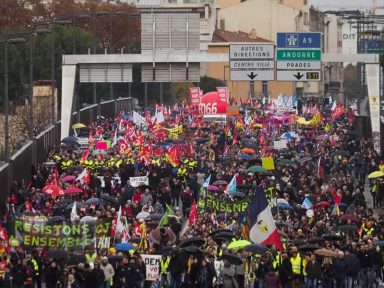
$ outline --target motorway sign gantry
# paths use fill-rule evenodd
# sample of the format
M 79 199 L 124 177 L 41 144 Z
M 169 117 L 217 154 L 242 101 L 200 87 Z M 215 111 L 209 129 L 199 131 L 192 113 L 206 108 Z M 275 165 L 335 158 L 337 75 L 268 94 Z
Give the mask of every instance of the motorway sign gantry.
M 320 81 L 321 79 L 321 71 L 317 71 L 297 70 L 277 70 L 277 77 L 278 81 Z
M 274 67 L 275 51 L 273 43 L 243 43 L 241 44 L 231 44 L 229 49 L 230 71 L 230 81 L 269 81 L 275 79 Z
M 320 81 L 321 77 L 321 33 L 294 32 L 292 33 L 277 33 L 276 68 L 277 66 L 276 81 Z
M 252 70 L 230 70 L 230 77 L 231 81 L 269 81 L 274 79 L 274 70 L 259 70 L 256 69 Z

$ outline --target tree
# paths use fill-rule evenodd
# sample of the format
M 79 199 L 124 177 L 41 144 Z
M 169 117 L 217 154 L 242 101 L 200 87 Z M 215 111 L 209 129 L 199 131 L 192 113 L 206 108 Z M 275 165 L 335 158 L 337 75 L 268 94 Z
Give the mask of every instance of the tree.
M 348 64 L 344 69 L 344 90 L 345 98 L 351 101 L 358 99 L 359 95 L 360 86 L 359 85 L 360 79 L 359 81 L 357 66 L 351 65 L 353 64 Z
M 225 86 L 223 81 L 220 80 L 215 78 L 210 77 L 205 75 L 206 76 L 201 77 L 200 80 L 199 86 L 201 90 L 202 90 L 205 92 L 216 91 L 216 88 L 219 87 Z

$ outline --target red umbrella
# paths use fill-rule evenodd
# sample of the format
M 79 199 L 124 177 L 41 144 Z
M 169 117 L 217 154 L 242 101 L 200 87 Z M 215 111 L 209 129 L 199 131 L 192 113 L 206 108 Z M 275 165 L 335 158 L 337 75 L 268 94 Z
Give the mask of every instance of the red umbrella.
M 317 208 L 327 208 L 331 206 L 331 205 L 330 203 L 325 201 L 322 201 L 318 203 L 314 206 Z
M 63 190 L 58 186 L 56 185 L 47 185 L 41 190 L 45 193 L 52 196 L 53 197 L 63 196 L 64 194 Z
M 72 181 L 76 179 L 76 177 L 72 175 L 69 175 L 65 177 L 61 180 L 64 182 L 68 182 Z
M 83 190 L 79 188 L 75 187 L 71 187 L 69 188 L 68 188 L 63 192 L 67 195 L 78 194 L 83 192 Z
M 340 220 L 345 221 L 359 222 L 360 218 L 356 215 L 350 214 L 344 214 L 346 215 L 342 215 L 340 218 Z

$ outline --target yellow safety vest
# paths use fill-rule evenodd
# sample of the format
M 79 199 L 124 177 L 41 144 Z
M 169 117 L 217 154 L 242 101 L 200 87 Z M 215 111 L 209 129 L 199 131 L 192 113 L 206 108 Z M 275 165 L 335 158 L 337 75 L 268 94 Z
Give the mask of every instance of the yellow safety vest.
M 307 267 L 307 261 L 308 260 L 304 259 L 303 264 L 303 275 L 306 276 L 307 276 L 306 265 Z
M 290 260 L 290 261 L 292 265 L 292 270 L 294 274 L 300 275 L 301 273 L 301 257 L 298 253 L 296 257 L 296 258 L 291 257 Z
M 274 259 L 273 264 L 274 269 L 277 269 L 281 264 L 281 252 L 279 251 L 275 257 L 275 261 Z
M 97 253 L 95 252 L 92 254 L 87 254 L 85 255 L 86 261 L 89 264 L 94 263 L 97 257 Z
M 164 261 L 163 259 L 160 259 L 160 266 L 161 274 L 168 274 L 168 270 L 167 272 L 170 263 L 170 259 L 171 261 L 170 257 L 166 257 L 168 258 Z
M 39 274 L 39 268 L 38 264 L 36 260 L 32 258 L 31 261 L 33 265 L 35 274 L 37 277 Z

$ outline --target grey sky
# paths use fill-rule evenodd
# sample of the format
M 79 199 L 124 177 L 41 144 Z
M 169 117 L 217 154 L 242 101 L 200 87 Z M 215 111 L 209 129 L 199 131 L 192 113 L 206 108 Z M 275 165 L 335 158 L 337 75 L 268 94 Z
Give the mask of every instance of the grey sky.
M 356 6 L 360 7 L 366 7 L 369 9 L 372 3 L 372 0 L 309 0 L 309 5 L 312 5 L 321 9 L 325 8 L 337 9 L 337 7 L 342 7 L 345 9 L 356 9 L 355 5 Z M 384 0 L 376 0 L 376 6 L 384 6 Z

